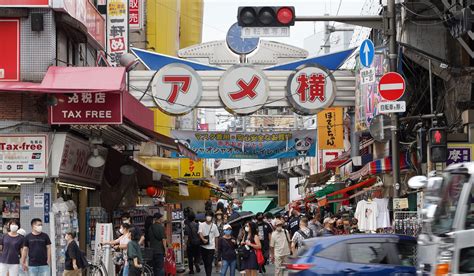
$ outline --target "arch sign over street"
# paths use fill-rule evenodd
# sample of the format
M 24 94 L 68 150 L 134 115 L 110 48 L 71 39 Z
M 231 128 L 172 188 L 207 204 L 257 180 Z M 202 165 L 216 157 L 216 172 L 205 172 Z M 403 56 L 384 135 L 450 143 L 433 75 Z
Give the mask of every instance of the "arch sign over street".
M 224 106 L 229 112 L 239 115 L 247 115 L 253 113 L 266 105 L 269 97 L 269 82 L 267 76 L 262 70 L 250 65 L 234 65 L 223 74 L 216 83 L 219 97 Z M 152 91 L 153 98 L 158 107 L 164 112 L 171 115 L 183 115 L 196 108 L 200 101 L 203 93 L 202 80 L 198 73 L 189 66 L 181 64 L 169 64 L 158 71 L 153 80 Z M 315 114 L 321 110 L 332 105 L 335 99 L 336 91 L 335 78 L 329 70 L 316 65 L 305 65 L 300 67 L 287 78 L 286 91 L 286 96 L 279 100 L 287 100 L 289 105 L 294 108 L 295 112 L 308 115 Z M 284 82 L 280 85 L 285 86 Z

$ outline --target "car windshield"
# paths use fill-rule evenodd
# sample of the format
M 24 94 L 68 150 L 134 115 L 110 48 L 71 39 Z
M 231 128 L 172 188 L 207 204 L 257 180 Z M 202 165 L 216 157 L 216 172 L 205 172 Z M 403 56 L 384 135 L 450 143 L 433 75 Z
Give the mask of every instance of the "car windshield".
M 467 182 L 469 175 L 460 173 L 445 173 L 441 182 L 428 188 L 426 195 L 425 207 L 428 211 L 428 217 L 432 217 L 431 226 L 431 230 L 434 235 L 439 235 L 451 232 L 457 207 L 463 184 Z

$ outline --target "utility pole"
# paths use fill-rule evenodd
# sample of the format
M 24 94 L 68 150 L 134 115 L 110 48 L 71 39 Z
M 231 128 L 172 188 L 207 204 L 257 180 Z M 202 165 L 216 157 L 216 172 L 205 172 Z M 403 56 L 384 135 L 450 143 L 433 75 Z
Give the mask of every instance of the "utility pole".
M 392 145 L 392 161 L 393 183 L 393 197 L 396 198 L 399 196 L 400 184 L 400 174 L 399 155 L 398 122 L 398 117 L 397 113 L 392 113 L 391 122 L 392 120 L 392 129 L 391 131 L 392 137 L 391 141 Z M 395 0 L 388 0 L 387 4 L 387 11 L 389 23 L 388 35 L 389 39 L 389 59 L 390 71 L 395 72 L 397 71 L 397 53 L 396 30 L 396 11 Z

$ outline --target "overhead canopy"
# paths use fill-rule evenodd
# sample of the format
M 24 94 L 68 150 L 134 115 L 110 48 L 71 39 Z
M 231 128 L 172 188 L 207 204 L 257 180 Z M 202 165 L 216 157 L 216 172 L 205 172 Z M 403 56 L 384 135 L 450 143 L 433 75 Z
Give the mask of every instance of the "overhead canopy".
M 270 198 L 248 198 L 243 201 L 242 207 L 242 211 L 249 211 L 254 213 L 255 214 L 259 212 L 265 212 L 275 207 L 274 199 Z
M 348 192 L 358 188 L 360 188 L 374 184 L 375 184 L 377 179 L 374 177 L 375 178 L 370 178 L 357 184 L 347 187 L 348 188 L 341 189 L 332 193 L 328 194 L 327 197 L 335 196 L 337 195 L 341 195 Z

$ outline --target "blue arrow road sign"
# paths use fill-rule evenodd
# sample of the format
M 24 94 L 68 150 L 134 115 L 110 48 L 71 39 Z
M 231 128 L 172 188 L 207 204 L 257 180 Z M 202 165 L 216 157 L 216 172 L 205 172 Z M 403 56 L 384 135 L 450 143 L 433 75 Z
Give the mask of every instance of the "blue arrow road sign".
M 373 61 L 375 52 L 373 42 L 369 39 L 365 39 L 362 43 L 359 50 L 359 55 L 361 64 L 365 67 L 370 67 Z

